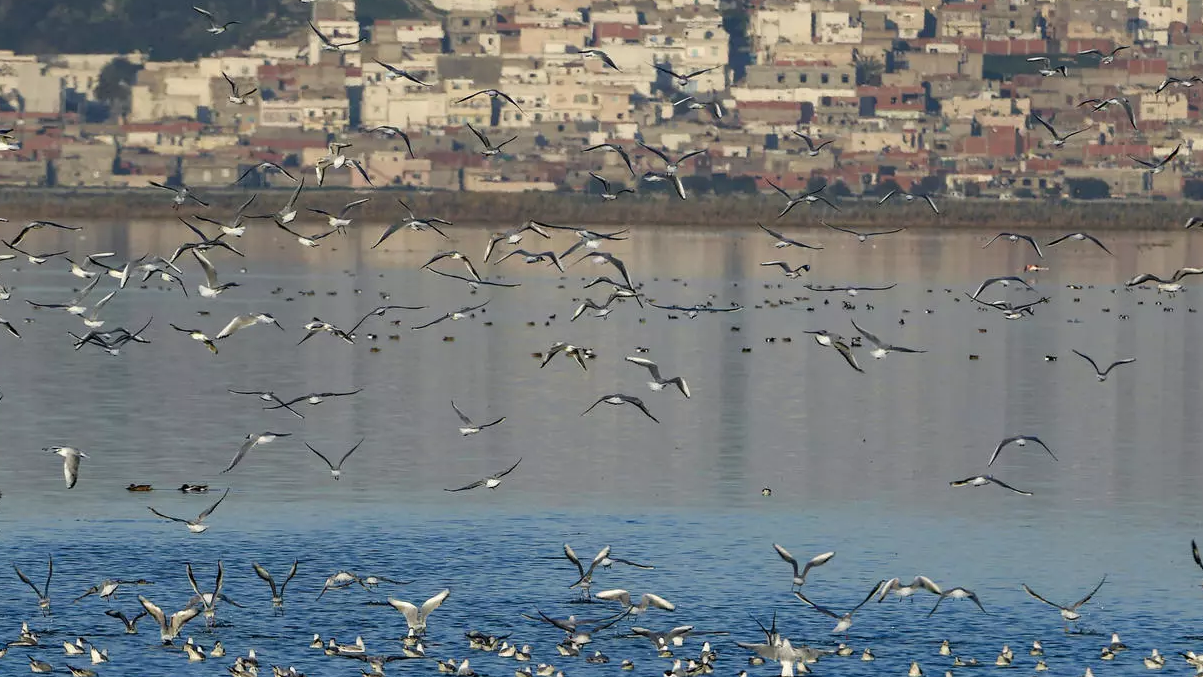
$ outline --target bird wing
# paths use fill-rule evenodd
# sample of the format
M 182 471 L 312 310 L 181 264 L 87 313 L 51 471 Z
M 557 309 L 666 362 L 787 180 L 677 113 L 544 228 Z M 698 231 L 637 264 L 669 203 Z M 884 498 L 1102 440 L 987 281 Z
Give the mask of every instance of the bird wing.
M 371 197 L 364 197 L 366 198 L 359 199 L 346 204 L 339 213 L 340 218 L 345 216 L 352 208 L 370 201 Z
M 882 586 L 887 582 L 883 579 L 874 585 L 866 597 L 849 612 L 850 614 L 855 612 L 874 597 Z
M 1099 369 L 1097 365 L 1094 360 L 1087 355 L 1072 348 L 1072 352 L 1073 352 L 1089 362 L 1092 366 L 1095 369 L 1096 373 L 1103 374 Z
M 315 449 L 306 442 L 306 446 L 315 454 L 325 462 L 326 462 L 330 469 L 334 471 L 335 466 L 322 454 Z
M 186 563 L 186 574 L 192 588 L 197 596 L 203 598 L 203 596 L 199 589 L 192 569 L 190 563 Z
M 791 565 L 793 569 L 793 573 L 794 577 L 798 577 L 799 575 L 797 560 L 781 545 L 774 543 L 773 546 L 779 557 Z
M 492 476 L 493 479 L 499 479 L 507 475 L 513 471 L 521 462 L 522 458 L 520 457 L 515 463 L 507 469 L 503 471 Z
M 793 197 L 766 177 L 761 177 L 764 181 L 780 194 L 788 200 L 793 201 Z
M 218 284 L 217 273 L 211 262 L 204 255 L 193 248 L 191 252 L 201 267 L 205 275 L 207 284 L 211 288 L 215 288 Z
M 829 228 L 834 230 L 851 234 L 859 237 L 861 234 L 854 230 L 842 227 L 832 225 L 820 220 L 821 224 Z
M 654 606 L 661 609 L 669 611 L 675 611 L 675 604 L 660 596 L 646 591 L 642 596 L 642 602 L 646 603 L 650 606 Z
M 848 346 L 844 343 L 840 341 L 834 341 L 833 345 L 851 367 L 858 372 L 864 373 L 863 369 L 859 366 L 855 357 Z
M 268 583 L 272 591 L 273 597 L 278 596 L 277 588 L 274 580 L 268 571 L 263 567 L 257 563 L 253 562 L 252 565 L 254 572 L 263 580 Z
M 490 146 L 487 136 L 486 136 L 471 125 L 470 123 L 465 123 L 468 127 L 481 142 L 486 148 Z
M 183 519 L 166 515 L 158 511 L 152 507 L 147 507 L 152 513 L 161 518 L 176 522 L 187 524 L 188 520 Z
M 213 504 L 199 515 L 196 522 L 202 522 L 213 512 L 228 495 L 230 491 L 228 487 L 221 497 Z
M 482 486 L 486 483 L 486 480 L 482 479 L 474 482 L 468 485 L 462 487 L 451 489 L 444 489 L 444 491 L 452 492 L 456 492 L 468 490 L 476 488 Z
M 228 472 L 234 468 L 241 460 L 245 456 L 247 452 L 257 444 L 257 437 L 253 436 L 244 441 L 235 456 L 227 467 L 222 473 Z
M 647 416 L 652 420 L 659 423 L 658 419 L 652 415 L 642 400 L 639 398 L 627 396 L 623 396 L 623 399 L 627 402 L 637 407 Z
M 1200 553 L 1195 540 L 1192 538 L 1191 544 L 1191 548 L 1192 556 L 1197 565 L 1203 570 L 1203 558 L 1201 558 Z
M 851 321 L 854 328 L 866 339 L 876 347 L 883 347 L 883 342 L 875 335 L 865 330 L 855 323 L 854 319 Z
M 1070 608 L 1071 610 L 1075 610 L 1079 608 L 1089 601 L 1098 591 L 1106 581 L 1106 576 L 1105 574 L 1098 584 L 1091 592 L 1081 599 L 1073 604 Z
M 922 196 L 929 205 L 933 210 L 934 213 L 939 214 L 939 210 L 936 204 L 931 196 L 926 194 Z
M 450 589 L 445 589 L 440 592 L 423 603 L 420 609 L 420 614 L 423 618 L 427 616 L 439 607 L 446 600 L 450 593 Z
M 1114 254 L 1100 241 L 1095 237 L 1089 234 L 1083 233 L 1086 238 L 1094 243 L 1101 248 L 1110 255 Z
M 165 626 L 166 622 L 166 618 L 162 609 L 148 599 L 141 595 L 138 595 L 137 598 L 140 604 L 151 617 L 162 626 Z
M 338 466 L 340 468 L 344 461 L 351 455 L 356 451 L 366 438 L 364 437 L 355 445 L 341 457 Z
M 42 592 L 32 582 L 14 563 L 13 567 L 19 579 L 27 585 L 40 597 L 42 596 Z
M 1117 366 L 1130 363 L 1135 362 L 1135 358 L 1126 358 L 1128 359 L 1118 360 L 1109 365 L 1107 369 L 1101 374 L 1106 375 Z M 76 466 L 78 466 L 78 460 L 76 460 Z
M 1062 609 L 1061 605 L 1052 602 L 1039 595 L 1025 584 L 1021 584 L 1021 586 L 1028 595 L 1042 602 L 1055 608 Z
M 833 618 L 838 619 L 842 617 L 840 615 L 824 607 L 817 605 L 812 602 L 799 592 L 795 592 L 793 593 L 796 598 L 820 612 Z
M 611 557 L 610 559 L 614 562 L 623 564 L 645 570 L 653 570 L 656 568 L 652 565 L 647 565 L 620 558 Z
M 655 380 L 659 381 L 661 378 L 658 366 L 655 362 L 647 359 L 633 356 L 627 356 L 625 360 L 634 364 L 647 368 Z
M 1040 116 L 1033 112 L 1030 116 L 1044 127 L 1056 138 L 1058 135 L 1054 128 L 1047 122 L 1040 117 Z
M 661 151 L 646 144 L 642 140 L 637 140 L 637 144 L 643 148 L 653 153 L 659 157 L 667 164 L 671 164 L 671 161 L 667 155 Z
M 1028 496 L 1033 496 L 1032 492 L 1023 491 L 1016 488 L 996 478 L 991 477 L 990 480 L 994 483 L 1017 494 Z
M 312 30 L 323 43 L 330 46 L 334 46 L 330 39 L 319 30 L 312 22 L 308 22 L 309 26 Z

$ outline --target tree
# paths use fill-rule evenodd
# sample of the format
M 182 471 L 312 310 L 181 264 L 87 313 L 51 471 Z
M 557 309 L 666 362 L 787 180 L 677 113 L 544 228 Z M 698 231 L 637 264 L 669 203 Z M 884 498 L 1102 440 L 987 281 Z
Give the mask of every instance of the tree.
M 1184 183 L 1182 193 L 1183 197 L 1190 200 L 1203 200 L 1203 180 L 1195 179 L 1187 179 Z
M 891 192 L 896 192 L 901 190 L 900 186 L 892 179 L 888 178 L 884 180 L 879 180 L 876 191 L 875 192 L 877 196 L 882 197 Z
M 806 192 L 813 192 L 826 187 L 828 184 L 827 178 L 820 174 L 814 174 L 808 179 L 806 187 Z
M 129 112 L 130 108 L 131 88 L 136 82 L 137 74 L 142 68 L 123 57 L 117 57 L 108 63 L 100 72 L 95 90 L 95 97 L 109 106 L 110 117 L 124 118 Z
M 851 197 L 853 194 L 849 187 L 841 180 L 837 180 L 829 185 L 827 193 L 828 192 L 837 197 Z
M 859 57 L 855 60 L 856 84 L 860 85 L 881 86 L 882 82 L 882 75 L 884 71 L 884 64 L 876 57 L 870 56 L 868 57 Z
M 1102 180 L 1094 178 L 1070 178 L 1066 180 L 1069 185 L 1070 198 L 1086 200 L 1099 199 L 1105 199 L 1110 197 L 1109 184 Z

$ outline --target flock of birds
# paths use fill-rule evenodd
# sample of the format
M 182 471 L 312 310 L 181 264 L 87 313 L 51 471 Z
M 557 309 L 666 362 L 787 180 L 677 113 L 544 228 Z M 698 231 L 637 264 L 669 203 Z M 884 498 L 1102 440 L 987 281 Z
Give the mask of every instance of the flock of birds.
M 241 286 L 218 276 L 219 257 L 246 257 L 235 244 L 255 219 L 269 220 L 307 249 L 322 246 L 327 238 L 345 235 L 354 222 L 355 208 L 376 197 L 363 197 L 336 208 L 301 207 L 306 181 L 267 161 L 245 172 L 278 171 L 296 184 L 286 202 L 272 213 L 251 213 L 258 196 L 251 195 L 227 218 L 216 218 L 207 201 L 186 185 L 150 184 L 171 194 L 171 208 L 187 230 L 176 250 L 119 261 L 117 252 L 96 252 L 74 259 L 71 251 L 39 252 L 35 242 L 41 230 L 78 231 L 81 227 L 48 220 L 31 220 L 2 243 L 9 251 L 0 261 L 24 257 L 31 265 L 55 264 L 86 283 L 68 299 L 23 299 L 29 306 L 80 318 L 85 328 L 69 332 L 74 351 L 88 347 L 112 356 L 151 343 L 153 317 L 134 330 L 106 326 L 104 311 L 133 281 L 144 288 L 156 277 L 171 292 L 191 299 L 190 285 L 205 303 Z M 633 236 L 629 229 L 605 232 L 532 220 L 489 236 L 479 259 L 459 249 L 433 251 L 421 270 L 467 285 L 472 291 L 513 289 L 522 285 L 480 273 L 508 261 L 553 267 L 561 273 L 587 259 L 607 269 L 583 286 L 607 290 L 604 302 L 584 298 L 571 315 L 573 323 L 587 312 L 602 320 L 622 305 L 650 306 L 674 317 L 739 312 L 741 305 L 667 303 L 650 297 L 623 260 L 604 248 Z M 595 576 L 615 565 L 653 571 L 655 566 L 613 556 L 608 545 L 586 562 L 566 543 L 560 556 L 572 564 L 580 602 L 609 604 L 613 612 L 597 620 L 552 617 L 535 607 L 523 615 L 532 622 L 564 633 L 554 649 L 558 657 L 605 665 L 610 658 L 590 645 L 608 628 L 622 628 L 651 642 L 656 657 L 669 660 L 663 677 L 691 677 L 713 673 L 721 652 L 707 640 L 691 654 L 682 648 L 689 638 L 728 634 L 681 625 L 663 631 L 625 622 L 676 611 L 676 604 L 648 590 L 637 596 L 620 587 L 593 592 Z M 190 562 L 184 571 L 192 596 L 180 609 L 167 611 L 147 594 L 136 594 L 139 611 L 103 610 L 129 634 L 137 634 L 139 620 L 147 615 L 157 625 L 160 643 L 193 663 L 227 655 L 220 639 L 204 647 L 185 632 L 196 618 L 204 617 L 206 630 L 220 633 L 219 608 L 248 607 L 224 593 L 225 566 L 218 560 L 212 585 L 201 584 Z M 359 660 L 362 675 L 380 676 L 395 661 L 427 666 L 461 677 L 476 675 L 468 658 L 437 659 L 429 650 L 452 653 L 460 648 L 426 639 L 434 612 L 455 598 L 449 586 L 419 604 L 390 596 L 377 604 L 397 610 L 408 627 L 395 652 L 369 652 L 362 637 L 349 644 L 315 635 L 310 646 L 330 657 Z M 856 614 L 871 601 L 931 595 L 933 616 L 945 601 L 968 600 L 983 615 L 988 608 L 971 588 L 942 585 L 923 575 L 876 581 L 857 605 L 842 613 L 815 602 L 804 591 L 808 574 L 834 560 L 835 551 L 800 561 L 781 545 L 772 544 L 777 555 L 791 567 L 791 594 L 803 605 L 836 621 L 832 633 L 847 638 Z M 811 671 L 813 663 L 857 655 L 865 662 L 877 658 L 869 646 L 856 651 L 845 642 L 825 649 L 792 641 L 778 631 L 775 616 L 759 641 L 735 641 L 751 667 L 772 662 L 784 677 Z M 94 667 L 111 661 L 108 651 L 81 637 L 60 643 L 67 660 L 61 667 L 50 663 L 46 634 L 27 625 L 0 652 L 26 651 L 31 672 L 96 675 L 96 668 L 75 664 L 86 656 Z M 1051 301 L 1018 275 L 987 278 L 966 298 L 986 311 L 1020 322 Z M 853 339 L 825 329 L 808 330 L 820 347 L 833 349 L 854 372 L 865 373 L 857 353 L 880 360 L 892 353 L 920 356 L 925 350 L 892 344 L 852 319 Z M 232 336 L 242 331 L 291 331 L 268 312 L 250 312 L 233 316 L 215 332 L 169 321 L 170 336 L 197 341 L 214 355 L 223 354 Z M 473 630 L 466 633 L 467 647 L 516 661 L 515 677 L 564 677 L 565 670 L 539 658 L 531 645 Z M 316 317 L 305 323 L 297 347 L 320 336 L 347 344 L 376 340 L 364 323 L 398 313 L 421 312 L 426 306 L 383 305 L 374 308 L 346 329 Z M 269 409 L 304 420 L 302 408 L 337 398 L 355 398 L 361 390 L 282 396 L 273 390 L 230 390 L 230 395 L 256 397 Z M 449 219 L 420 214 L 398 199 L 403 215 L 385 227 L 371 248 L 375 249 L 403 230 L 448 240 Z M 295 576 L 310 574 L 297 558 L 281 580 L 255 561 L 247 568 L 265 583 L 264 598 L 275 615 L 285 613 L 285 591 Z M 1087 232 L 1069 233 L 1041 244 L 1030 234 L 1002 232 L 985 243 L 1005 242 L 1027 246 L 1043 261 L 1046 248 L 1084 241 L 1112 254 L 1102 241 Z M 678 172 L 681 164 L 706 151 L 694 150 L 676 157 L 639 141 L 639 146 L 664 163 L 662 168 L 645 172 L 642 180 L 671 182 L 680 198 L 686 197 Z M 342 570 L 326 576 L 317 596 L 358 586 L 370 592 L 405 581 Z M 676 390 L 675 396 L 693 398 L 684 375 L 666 376 L 659 363 L 637 354 L 623 360 L 647 372 L 650 391 Z M 632 416 L 659 423 L 652 406 L 631 392 L 602 393 L 579 413 L 585 417 L 602 404 L 629 408 Z M 59 444 L 43 448 L 61 458 L 66 489 L 76 488 L 91 456 L 81 447 Z M 539 354 L 541 370 L 558 355 L 585 370 L 599 355 L 591 348 L 558 341 Z M 258 448 L 291 436 L 288 432 L 256 431 L 247 434 L 222 473 L 232 473 Z M 354 169 L 367 178 L 365 166 L 342 153 L 350 144 L 335 142 L 313 168 L 320 186 L 328 170 Z M 1067 631 L 1106 582 L 1106 577 L 1074 604 L 1059 605 L 1023 584 L 1027 596 L 1058 611 Z M 232 493 L 228 487 L 194 519 L 170 515 L 148 505 L 152 517 L 180 524 L 194 535 L 208 531 L 207 520 Z M 1128 289 L 1155 282 L 1159 294 L 1182 292 L 1184 279 L 1203 270 L 1184 267 L 1166 277 L 1146 272 L 1127 281 Z M 107 579 L 85 590 L 73 604 L 94 596 L 112 605 L 121 589 L 146 589 L 153 580 Z M 786 202 L 777 215 L 780 220 L 799 205 L 840 211 L 821 189 L 794 196 L 765 179 Z M 411 331 L 478 317 L 490 300 L 415 319 Z M 1005 449 L 1038 446 L 1055 463 L 1058 455 L 1036 435 L 1018 434 L 998 442 L 984 467 L 988 470 Z M 54 557 L 48 559 L 46 581 L 39 586 L 14 563 L 16 576 L 34 592 L 39 610 L 50 617 Z M 520 457 L 502 470 L 444 491 L 497 490 L 522 464 Z M 818 251 L 824 248 L 758 223 L 775 251 Z M 362 440 L 330 455 L 304 443 L 338 481 Z M 485 434 L 508 418 L 474 419 L 452 401 L 461 436 Z M 851 297 L 891 289 L 894 285 L 807 285 L 803 288 L 815 294 L 844 293 Z M 819 221 L 828 231 L 863 243 L 879 241 L 905 229 L 863 231 Z M 1032 495 L 986 472 L 950 482 L 951 487 L 994 485 L 1023 496 Z M 811 272 L 811 264 L 779 259 L 760 262 L 792 280 Z M 1099 363 L 1084 352 L 1074 350 L 1100 382 L 1133 357 Z M 234 677 L 257 676 L 261 666 L 253 649 L 226 667 Z M 947 640 L 932 652 L 943 657 L 946 670 L 981 664 L 958 655 Z M 892 198 L 925 204 L 937 216 L 941 215 L 934 196 L 893 191 L 878 201 L 883 208 Z M 638 175 L 626 148 L 607 142 L 584 150 L 617 152 L 634 178 Z M 1116 660 L 1127 648 L 1116 634 L 1100 651 L 1100 660 Z M 486 155 L 498 155 L 511 138 L 497 144 L 470 124 Z M 325 49 L 335 52 L 355 43 L 327 36 L 310 24 Z M 218 36 L 235 24 L 196 7 L 211 23 L 210 32 Z M 244 104 L 252 93 L 228 77 L 231 104 Z M 306 212 L 325 224 L 315 233 L 303 234 L 297 221 Z M 1042 643 L 1035 641 L 1029 651 L 1035 671 L 1047 670 Z M 464 98 L 483 96 L 517 107 L 519 103 L 503 92 L 489 88 Z M 593 172 L 607 202 L 631 189 L 613 190 L 608 179 Z M 832 143 L 797 133 L 813 157 Z M 992 664 L 1019 668 L 1014 652 L 1005 645 Z M 656 66 L 681 87 L 706 71 L 681 74 Z M 1161 669 L 1167 661 L 1155 648 L 1142 662 L 1148 669 Z M 429 85 L 408 72 L 382 63 L 391 76 Z M 1184 661 L 1203 675 L 1203 655 L 1184 652 Z M 1017 290 L 1024 298 L 985 298 L 988 290 Z M 207 495 L 209 485 L 184 483 L 179 489 L 187 494 Z M 1178 151 L 1165 158 L 1139 162 L 1159 173 Z M 1082 130 L 1063 135 L 1038 117 L 1059 145 Z M 296 677 L 297 668 L 272 665 L 273 675 Z M 601 49 L 582 53 L 619 68 Z M 0 317 L 0 325 L 18 340 L 23 337 L 14 324 Z M 716 102 L 694 102 L 690 105 L 723 115 Z M 179 265 L 190 259 L 201 275 L 195 280 Z M 410 141 L 403 130 L 382 126 L 376 130 Z M 1096 102 L 1098 109 L 1114 104 L 1129 108 L 1125 98 Z M 573 242 L 553 248 L 556 233 L 565 234 Z M 917 659 L 910 666 L 909 677 L 925 674 Z M 632 658 L 618 663 L 621 670 L 637 669 Z M 152 491 L 150 485 L 130 484 L 129 491 Z M 13 292 L 0 286 L 0 300 L 8 301 Z M 526 248 L 531 238 L 540 238 L 545 246 Z M 1202 569 L 1203 562 L 1192 540 L 1193 557 Z M 191 216 L 180 215 L 185 206 L 197 210 Z M 1046 269 L 1031 263 L 1026 273 Z

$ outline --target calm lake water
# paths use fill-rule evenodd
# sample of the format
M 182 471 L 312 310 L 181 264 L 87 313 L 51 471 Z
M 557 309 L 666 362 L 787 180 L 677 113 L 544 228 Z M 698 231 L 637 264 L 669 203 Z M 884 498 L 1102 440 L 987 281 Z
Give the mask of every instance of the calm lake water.
M 489 230 L 452 228 L 450 244 L 432 233 L 401 232 L 371 251 L 383 225 L 362 225 L 308 250 L 274 228 L 255 223 L 236 244 L 248 257 L 213 252 L 220 279 L 241 284 L 212 300 L 195 295 L 201 273 L 191 256 L 180 257 L 191 297 L 153 280 L 146 289 L 132 283 L 104 309 L 105 326 L 135 329 L 152 317 L 148 345 L 129 345 L 113 358 L 89 346 L 74 352 L 68 332 L 86 332 L 78 318 L 23 302 L 62 303 L 81 285 L 61 259 L 37 267 L 19 259 L 2 264 L 0 281 L 14 292 L 0 310 L 24 338 L 1 334 L 0 536 L 14 561 L 40 585 L 48 553 L 55 555 L 54 616 L 40 618 L 34 594 L 12 575 L 0 579 L 0 634 L 13 640 L 23 619 L 44 632 L 45 649 L 13 649 L 0 663 L 2 674 L 24 673 L 27 653 L 65 669 L 60 641 L 82 635 L 113 654 L 107 674 L 213 674 L 253 646 L 264 664 L 294 665 L 312 675 L 355 674 L 361 665 L 306 648 L 313 633 L 347 642 L 362 634 L 370 654 L 398 654 L 406 622 L 393 609 L 365 604 L 392 595 L 418 603 L 447 586 L 452 596 L 431 618 L 429 656 L 470 659 L 478 673 L 504 677 L 521 664 L 466 648 L 465 630 L 507 634 L 568 674 L 614 675 L 622 658 L 634 659 L 638 675 L 658 675 L 670 664 L 621 625 L 594 638 L 613 663 L 596 666 L 554 653 L 560 631 L 522 619 L 520 613 L 601 617 L 609 607 L 573 605 L 575 570 L 557 556 L 566 541 L 585 559 L 608 543 L 616 556 L 656 565 L 653 572 L 617 566 L 598 575 L 595 587 L 655 592 L 678 604 L 675 613 L 651 612 L 636 624 L 661 630 L 684 624 L 732 634 L 713 638 L 722 675 L 749 667 L 735 641 L 762 641 L 751 615 L 778 625 L 796 643 L 834 647 L 833 622 L 791 596 L 789 568 L 771 550 L 776 541 L 802 559 L 833 549 L 838 556 L 809 575 L 806 596 L 841 613 L 856 604 L 878 580 L 920 574 L 977 591 L 988 615 L 966 600 L 946 600 L 930 619 L 931 597 L 865 606 L 850 632 L 854 658 L 825 658 L 815 670 L 835 674 L 904 674 L 910 660 L 939 675 L 952 664 L 935 650 L 946 637 L 957 654 L 991 664 L 1004 642 L 1016 651 L 1015 665 L 1030 671 L 1029 644 L 1042 638 L 1052 675 L 1134 674 L 1143 655 L 1198 649 L 1202 571 L 1190 560 L 1190 539 L 1203 536 L 1198 291 L 1169 296 L 1121 287 L 1129 276 L 1203 264 L 1203 249 L 1194 233 L 1115 233 L 1104 239 L 1114 258 L 1086 242 L 1057 245 L 1040 261 L 1029 248 L 955 231 L 907 232 L 867 242 L 824 230 L 784 229 L 823 251 L 776 250 L 763 232 L 634 228 L 631 239 L 611 247 L 649 298 L 662 305 L 743 304 L 743 312 L 687 316 L 623 302 L 605 319 L 569 319 L 583 298 L 606 299 L 605 285 L 582 291 L 583 280 L 617 271 L 585 261 L 562 274 L 542 264 L 480 264 Z M 151 619 L 130 637 L 103 609 L 137 610 L 136 591 L 174 612 L 188 602 L 184 562 L 209 586 L 220 558 L 227 568 L 225 593 L 248 608 L 222 607 L 214 634 L 198 619 L 184 630 L 206 646 L 221 638 L 231 658 L 189 665 L 180 652 L 160 650 Z M 117 252 L 116 261 L 149 252 L 169 256 L 188 232 L 167 218 L 162 223 L 90 224 L 80 233 L 34 231 L 21 246 L 37 251 Z M 1019 274 L 1028 262 L 1050 267 L 1024 276 L 1052 300 L 1023 321 L 1010 321 L 965 299 L 986 276 Z M 887 341 L 928 351 L 876 360 L 860 349 L 861 375 L 803 332 L 822 329 L 853 337 L 852 318 Z M 1023 594 L 1021 582 L 1062 604 L 1082 598 L 1106 574 L 1108 583 L 1082 611 L 1085 630 L 1120 633 L 1131 649 L 1109 664 L 1098 659 L 1108 635 L 1064 635 L 1057 612 Z M 1037 446 L 1007 448 L 990 472 L 1034 496 L 1020 496 L 996 487 L 950 489 L 949 481 L 979 474 L 1000 438 L 1020 434 L 1040 435 L 1061 461 L 1055 462 Z M 523 286 L 478 289 L 418 269 L 434 252 L 463 249 L 486 276 Z M 234 314 L 271 312 L 287 331 L 257 325 L 222 341 L 216 356 L 168 323 L 216 334 Z M 346 329 L 383 303 L 428 306 L 366 321 L 354 346 L 324 334 L 296 346 L 314 316 Z M 304 420 L 227 390 L 273 390 L 282 397 L 363 388 L 359 395 L 299 407 Z M 286 595 L 287 616 L 272 616 L 267 588 L 250 570 L 256 560 L 281 578 L 295 557 L 303 562 Z M 314 602 L 324 580 L 339 569 L 412 581 L 409 585 L 335 591 Z M 648 390 L 648 372 L 622 360 L 640 348 L 670 376 L 686 376 L 694 397 Z M 105 578 L 141 578 L 157 583 L 106 601 L 69 601 Z M 59 459 L 38 449 L 67 444 L 88 451 L 77 487 L 65 489 Z M 595 349 L 587 371 L 559 355 L 541 370 L 536 356 L 557 340 Z M 198 536 L 147 511 L 193 518 L 229 486 L 233 490 Z M 231 473 L 220 474 L 248 433 L 291 433 L 251 452 Z M 366 437 L 336 483 L 304 442 L 335 458 Z M 445 492 L 508 467 L 524 460 L 496 491 Z M 660 425 L 630 407 L 587 406 L 611 392 L 640 396 Z M 460 436 L 452 399 L 477 422 L 509 418 L 476 436 Z M 1136 356 L 1101 384 L 1074 348 L 1102 362 Z M 802 287 L 854 283 L 898 286 L 853 297 Z M 410 327 L 488 300 L 472 318 L 411 332 Z M 776 259 L 814 267 L 795 281 L 758 263 Z M 392 663 L 389 673 L 434 673 L 432 662 Z M 1033 301 L 1039 295 L 994 287 L 982 297 Z M 183 482 L 210 484 L 210 495 L 183 495 Z M 529 232 L 522 246 L 541 252 L 549 245 Z M 703 639 L 691 638 L 677 655 L 696 656 Z M 575 240 L 565 231 L 549 246 L 561 252 Z M 127 493 L 130 482 L 154 484 L 152 493 Z M 876 664 L 857 660 L 864 646 L 878 654 Z M 458 261 L 442 261 L 439 269 L 464 274 Z M 749 672 L 777 674 L 772 663 Z

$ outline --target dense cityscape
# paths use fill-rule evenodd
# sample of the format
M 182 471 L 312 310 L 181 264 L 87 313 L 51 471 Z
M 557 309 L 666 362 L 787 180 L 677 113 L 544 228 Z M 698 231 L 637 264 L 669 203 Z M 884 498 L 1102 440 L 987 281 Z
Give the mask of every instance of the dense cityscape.
M 699 193 L 771 191 L 764 177 L 791 193 L 825 184 L 832 195 L 880 195 L 891 189 L 949 196 L 1015 199 L 1050 197 L 1203 198 L 1203 181 L 1192 175 L 1200 103 L 1191 68 L 1200 60 L 1203 0 L 1071 0 L 953 3 L 885 1 L 763 1 L 734 6 L 714 0 L 653 0 L 621 4 L 604 0 L 532 0 L 511 6 L 495 0 L 442 0 L 406 6 L 411 18 L 358 21 L 354 0 L 321 0 L 305 5 L 313 14 L 277 39 L 260 39 L 245 48 L 226 48 L 239 25 L 212 35 L 213 53 L 194 60 L 156 61 L 148 54 L 0 54 L 0 124 L 13 130 L 0 159 L 0 184 L 103 188 L 145 187 L 148 181 L 229 187 L 250 170 L 242 185 L 293 185 L 285 176 L 253 169 L 262 162 L 277 163 L 295 176 L 308 172 L 334 141 L 352 144 L 344 152 L 366 171 L 326 173 L 323 185 L 499 192 L 601 190 L 588 173 L 596 170 L 617 188 L 659 189 L 636 178 L 657 159 L 634 145 L 637 140 L 672 155 L 705 150 L 679 167 L 686 187 Z M 497 156 L 485 157 L 467 124 L 503 140 L 516 136 Z M 617 153 L 583 153 L 581 149 L 610 141 L 635 150 L 631 171 Z M 1181 152 L 1158 174 L 1132 160 L 1165 157 L 1181 144 Z M 1032 114 L 1075 136 L 1061 145 Z M 489 87 L 504 91 L 516 105 L 486 95 L 460 100 Z M 1122 105 L 1078 105 L 1086 99 L 1129 103 L 1135 126 Z M 833 141 L 820 153 L 811 152 L 803 133 L 818 143 Z M 667 73 L 704 72 L 683 84 Z M 199 11 L 192 16 L 202 31 L 212 22 Z M 241 17 L 216 16 L 215 27 Z M 383 126 L 407 133 L 412 155 L 405 140 Z M 612 66 L 588 50 L 603 50 Z

